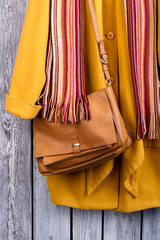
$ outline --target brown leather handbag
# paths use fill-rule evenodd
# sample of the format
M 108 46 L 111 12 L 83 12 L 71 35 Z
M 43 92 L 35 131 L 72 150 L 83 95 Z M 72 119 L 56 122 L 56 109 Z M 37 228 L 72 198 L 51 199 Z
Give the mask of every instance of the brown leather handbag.
M 108 160 L 116 157 L 132 144 L 131 138 L 126 128 L 118 107 L 112 87 L 112 79 L 109 74 L 107 54 L 104 47 L 104 43 L 100 38 L 100 36 L 93 3 L 92 0 L 88 0 L 93 25 L 98 48 L 106 83 L 106 88 L 97 91 L 88 95 L 89 106 L 91 114 L 91 120 L 82 120 L 77 123 L 53 123 L 39 117 L 33 118 L 33 131 L 35 151 L 34 154 L 37 159 L 39 170 L 42 175 L 49 175 L 74 172 L 82 170 L 102 164 Z

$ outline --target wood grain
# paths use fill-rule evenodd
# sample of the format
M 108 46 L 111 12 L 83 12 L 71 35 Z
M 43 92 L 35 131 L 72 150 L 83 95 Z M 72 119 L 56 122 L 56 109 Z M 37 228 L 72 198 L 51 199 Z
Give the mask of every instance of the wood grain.
M 123 213 L 112 211 L 104 211 L 104 240 L 140 240 L 141 220 L 141 212 L 127 213 Z
M 73 209 L 73 227 L 72 225 L 73 239 L 76 240 L 101 240 L 102 238 L 102 211 L 89 210 L 91 211 L 85 210 Z
M 154 208 L 156 209 L 151 209 L 143 211 L 143 215 L 142 230 L 142 240 L 159 240 L 160 238 L 160 208 Z
M 0 239 L 6 240 L 19 239 L 30 240 L 31 238 L 32 219 L 31 196 L 31 156 L 32 148 L 30 138 L 31 140 L 31 121 L 20 119 L 5 111 L 4 106 L 5 96 L 9 89 L 11 79 L 18 45 L 26 10 L 27 2 L 26 0 L 16 1 L 2 0 L 0 3 L 0 57 L 0 127 L 0 227 Z

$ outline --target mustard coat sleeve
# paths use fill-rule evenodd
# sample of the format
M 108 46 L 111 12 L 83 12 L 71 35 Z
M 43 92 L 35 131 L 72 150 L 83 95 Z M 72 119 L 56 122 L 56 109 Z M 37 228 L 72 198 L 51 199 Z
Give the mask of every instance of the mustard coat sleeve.
M 6 95 L 5 104 L 5 110 L 21 118 L 29 119 L 33 119 L 37 115 L 40 110 L 42 106 L 36 104 L 36 100 L 37 101 L 45 82 L 45 65 L 47 42 L 48 38 L 49 20 L 49 16 L 50 0 L 29 0 L 28 6 L 22 31 L 15 64 L 11 82 L 9 91 Z

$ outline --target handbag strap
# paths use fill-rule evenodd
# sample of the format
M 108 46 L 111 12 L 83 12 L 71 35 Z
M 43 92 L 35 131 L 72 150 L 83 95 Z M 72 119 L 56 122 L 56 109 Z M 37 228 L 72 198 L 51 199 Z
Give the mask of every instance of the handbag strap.
M 93 27 L 96 40 L 98 46 L 99 54 L 102 66 L 102 71 L 103 69 L 106 85 L 108 86 L 112 84 L 113 84 L 113 79 L 110 75 L 108 64 L 108 59 L 106 51 L 105 52 L 104 40 L 101 40 L 100 33 L 99 31 L 97 19 L 93 2 L 93 0 L 88 0 L 88 3 Z

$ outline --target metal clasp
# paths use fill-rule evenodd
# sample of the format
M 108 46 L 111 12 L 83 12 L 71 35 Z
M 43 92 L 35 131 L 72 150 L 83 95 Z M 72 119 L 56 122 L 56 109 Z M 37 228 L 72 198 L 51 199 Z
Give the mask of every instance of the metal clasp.
M 80 146 L 82 144 L 79 143 L 75 143 L 77 144 L 72 144 L 72 147 Z
M 104 61 L 102 57 L 103 56 L 100 56 L 101 62 L 104 64 L 108 64 L 108 60 Z
M 114 79 L 112 78 L 108 78 L 110 79 L 105 79 L 105 82 L 107 86 L 111 86 L 114 82 Z

